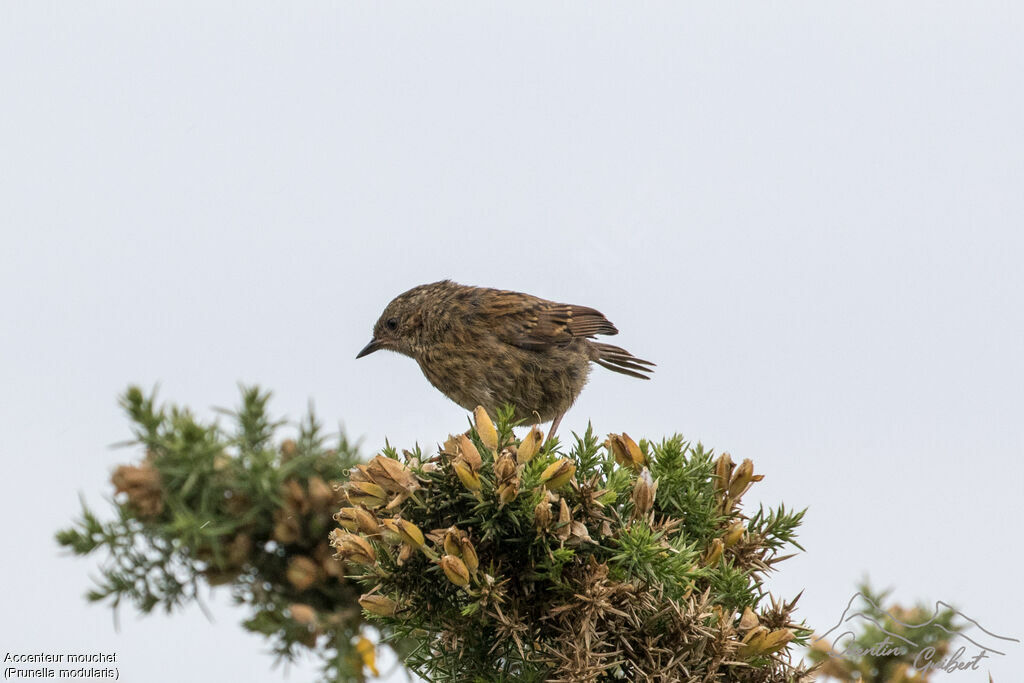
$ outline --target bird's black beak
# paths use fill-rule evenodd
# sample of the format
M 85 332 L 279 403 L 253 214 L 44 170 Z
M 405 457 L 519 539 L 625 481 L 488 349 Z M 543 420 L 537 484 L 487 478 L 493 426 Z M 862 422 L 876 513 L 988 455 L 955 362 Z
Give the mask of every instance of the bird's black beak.
M 356 360 L 382 348 L 384 348 L 384 343 L 374 337 L 357 355 Z

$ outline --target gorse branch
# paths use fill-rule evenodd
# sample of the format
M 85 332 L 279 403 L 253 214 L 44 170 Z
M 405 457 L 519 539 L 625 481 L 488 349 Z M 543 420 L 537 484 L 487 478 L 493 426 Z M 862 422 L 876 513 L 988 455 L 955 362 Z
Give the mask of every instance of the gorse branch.
M 224 412 L 229 427 L 201 422 L 186 408 L 158 406 L 154 397 L 131 387 L 120 400 L 131 421 L 135 440 L 146 452 L 139 464 L 119 466 L 111 478 L 116 491 L 116 518 L 104 522 L 86 506 L 73 526 L 56 534 L 58 542 L 77 554 L 106 553 L 97 586 L 87 594 L 91 601 L 108 601 L 114 608 L 128 601 L 145 614 L 160 606 L 167 611 L 199 600 L 202 585 L 229 587 L 235 601 L 251 610 L 243 626 L 270 639 L 274 653 L 287 660 L 312 647 L 325 660 L 324 681 L 364 681 L 366 659 L 352 644 L 361 637 L 363 620 L 356 602 L 359 590 L 345 578 L 327 543 L 333 513 L 342 499 L 335 489 L 358 458 L 354 449 L 343 437 L 331 448 L 312 412 L 300 425 L 298 437 L 274 443 L 275 434 L 285 423 L 271 419 L 267 411 L 269 393 L 243 386 L 240 408 Z

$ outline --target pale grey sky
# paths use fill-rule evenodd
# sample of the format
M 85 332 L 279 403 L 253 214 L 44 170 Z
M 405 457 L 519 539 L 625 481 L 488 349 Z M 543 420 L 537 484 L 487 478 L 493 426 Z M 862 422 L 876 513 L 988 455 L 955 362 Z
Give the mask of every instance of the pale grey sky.
M 597 307 L 622 330 L 616 342 L 659 365 L 653 382 L 639 382 L 598 369 L 561 430 L 586 427 L 655 438 L 676 432 L 753 462 L 766 476 L 750 499 L 810 508 L 802 536 L 807 553 L 787 563 L 770 586 L 785 596 L 804 590 L 802 615 L 814 626 L 831 627 L 862 575 L 896 588 L 896 598 L 951 601 L 996 633 L 1024 638 L 1013 576 L 1024 559 L 1014 528 L 1024 482 L 1024 234 L 1024 7 L 1014 2 L 792 3 L 507 3 L 7 2 L 0 5 L 0 209 L 3 227 L 0 404 L 7 462 L 0 495 L 7 524 L 1 650 L 117 650 L 124 681 L 280 681 L 260 638 L 241 632 L 242 613 L 216 600 L 214 624 L 196 612 L 138 620 L 126 609 L 116 633 L 108 609 L 83 603 L 95 561 L 62 557 L 51 536 L 77 512 L 79 492 L 102 510 L 110 468 L 129 454 L 107 448 L 129 434 L 114 400 L 129 382 L 161 386 L 161 397 L 202 409 L 235 403 L 239 380 L 274 389 L 273 410 L 298 418 L 311 399 L 324 419 L 341 422 L 367 445 L 432 443 L 466 423 L 462 410 L 429 387 L 412 360 L 385 353 L 354 361 L 386 301 L 413 285 L 447 277 Z M 990 667 L 997 681 L 1024 670 L 1024 648 L 1018 646 Z

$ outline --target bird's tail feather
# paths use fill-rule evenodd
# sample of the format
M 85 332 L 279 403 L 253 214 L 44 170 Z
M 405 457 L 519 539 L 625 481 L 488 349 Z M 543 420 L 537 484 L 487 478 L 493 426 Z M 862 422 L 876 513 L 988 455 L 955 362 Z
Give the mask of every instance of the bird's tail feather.
M 624 349 L 613 345 L 589 341 L 591 359 L 600 366 L 616 372 L 641 379 L 650 379 L 649 374 L 653 372 L 654 363 L 637 358 Z

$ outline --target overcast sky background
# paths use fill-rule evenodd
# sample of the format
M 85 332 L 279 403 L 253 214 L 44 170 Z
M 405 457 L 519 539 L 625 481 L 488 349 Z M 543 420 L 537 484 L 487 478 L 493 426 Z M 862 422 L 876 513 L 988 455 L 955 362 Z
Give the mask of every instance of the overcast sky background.
M 5 457 L 0 500 L 6 522 L 0 648 L 5 651 L 117 651 L 123 681 L 281 681 L 261 640 L 238 627 L 244 613 L 215 597 L 212 624 L 197 609 L 139 620 L 128 607 L 116 632 L 108 609 L 84 603 L 97 560 L 62 556 L 52 536 L 77 513 L 79 493 L 104 512 L 110 469 L 138 453 L 108 448 L 130 435 L 115 400 L 128 383 L 159 384 L 161 397 L 200 410 L 236 405 L 238 381 L 273 388 L 272 410 L 298 420 L 311 400 L 322 417 L 362 439 L 368 454 L 384 442 L 433 444 L 466 423 L 464 412 L 428 385 L 412 360 L 385 352 L 355 361 L 385 303 L 410 286 L 441 279 L 513 289 L 600 309 L 619 327 L 616 343 L 659 364 L 653 382 L 640 382 L 598 369 L 561 428 L 658 437 L 676 432 L 754 463 L 766 477 L 747 499 L 810 508 L 801 538 L 807 552 L 786 563 L 769 585 L 784 597 L 804 590 L 801 615 L 824 631 L 836 621 L 861 576 L 894 588 L 897 600 L 946 600 L 997 633 L 1021 638 L 1018 515 L 1024 487 L 1024 124 L 1024 6 L 1014 2 L 790 3 L 351 3 L 205 2 L 63 3 L 8 1 L 0 5 L 0 212 L 2 223 L 0 405 Z M 1024 668 L 1024 646 L 991 660 L 994 680 L 1010 680 Z M 308 667 L 298 667 L 287 680 L 308 680 Z

